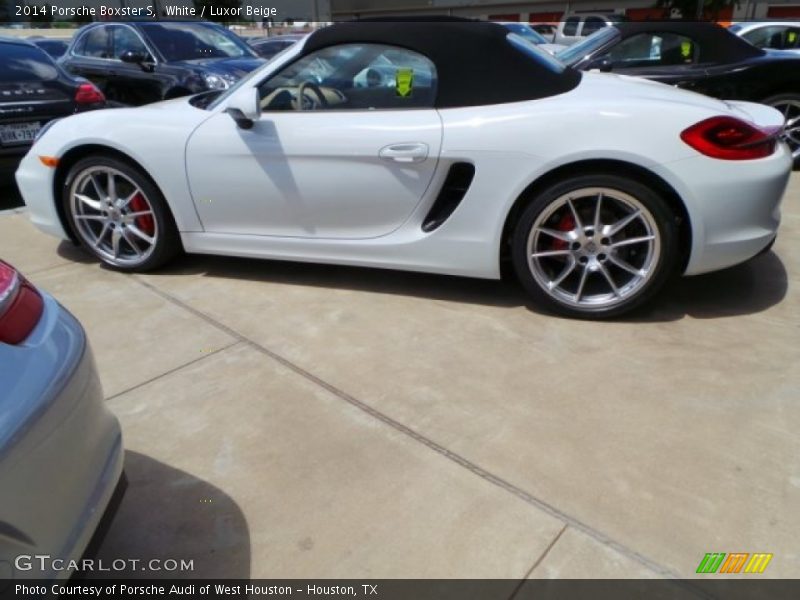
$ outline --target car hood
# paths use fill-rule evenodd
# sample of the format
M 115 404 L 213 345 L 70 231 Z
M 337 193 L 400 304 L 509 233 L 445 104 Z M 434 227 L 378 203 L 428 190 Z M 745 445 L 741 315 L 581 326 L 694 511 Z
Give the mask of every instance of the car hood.
M 173 64 L 200 69 L 207 72 L 230 75 L 240 78 L 266 63 L 263 59 L 254 57 L 241 57 L 239 58 L 211 58 L 180 61 Z

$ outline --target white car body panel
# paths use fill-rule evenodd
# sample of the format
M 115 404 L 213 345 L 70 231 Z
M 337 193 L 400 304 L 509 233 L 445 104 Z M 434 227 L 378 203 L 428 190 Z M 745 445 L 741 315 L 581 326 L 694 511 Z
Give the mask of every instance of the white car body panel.
M 389 115 L 383 111 L 352 111 L 343 119 L 332 119 L 329 113 L 308 111 L 264 113 L 252 129 L 242 131 L 226 113 L 218 113 L 200 125 L 190 137 L 186 150 L 186 166 L 191 188 L 205 231 L 215 233 L 358 239 L 382 236 L 396 229 L 406 220 L 425 194 L 435 171 L 441 146 L 442 128 L 438 112 L 432 109 L 402 111 Z M 231 194 L 231 181 L 219 173 L 235 173 L 237 181 Z M 393 150 L 399 155 L 380 157 Z
M 704 119 L 723 114 L 747 118 L 762 126 L 780 126 L 783 117 L 773 109 L 745 103 L 731 104 L 654 82 L 611 74 L 584 73 L 577 89 L 545 99 L 496 105 L 448 109 L 265 113 L 252 132 L 238 130 L 225 111 L 227 101 L 251 90 L 303 50 L 301 41 L 244 80 L 220 105 L 209 111 L 194 108 L 184 99 L 135 109 L 135 113 L 103 111 L 68 118 L 52 126 L 23 161 L 16 176 L 34 223 L 47 232 L 67 237 L 53 206 L 52 172 L 37 160 L 40 155 L 60 157 L 79 144 L 96 143 L 124 152 L 142 166 L 162 190 L 174 214 L 185 250 L 190 252 L 368 266 L 498 278 L 503 229 L 511 207 L 528 186 L 555 168 L 586 160 L 618 160 L 635 165 L 661 177 L 679 195 L 689 215 L 692 239 L 686 274 L 696 274 L 741 263 L 765 248 L 777 232 L 780 201 L 790 173 L 791 159 L 785 146 L 765 159 L 731 162 L 704 157 L 679 139 L 680 131 Z M 457 209 L 439 228 L 425 234 L 420 225 L 438 194 L 451 163 L 467 161 L 476 165 L 475 178 Z M 425 143 L 430 149 L 422 163 L 397 164 L 377 157 L 382 147 L 400 143 Z M 246 141 L 273 127 L 260 141 Z

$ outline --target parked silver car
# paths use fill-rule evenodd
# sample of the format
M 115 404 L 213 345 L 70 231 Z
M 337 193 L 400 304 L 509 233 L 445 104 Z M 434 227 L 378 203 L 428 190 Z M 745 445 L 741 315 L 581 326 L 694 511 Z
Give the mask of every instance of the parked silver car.
M 124 488 L 122 438 L 118 420 L 106 407 L 91 351 L 84 330 L 76 319 L 50 296 L 38 290 L 10 265 L 0 261 L 0 578 L 49 580 L 69 577 L 85 550 L 107 508 L 114 506 Z
M 735 23 L 730 26 L 729 30 L 759 48 L 777 50 L 800 54 L 800 21 L 762 21 L 760 22 L 749 22 Z

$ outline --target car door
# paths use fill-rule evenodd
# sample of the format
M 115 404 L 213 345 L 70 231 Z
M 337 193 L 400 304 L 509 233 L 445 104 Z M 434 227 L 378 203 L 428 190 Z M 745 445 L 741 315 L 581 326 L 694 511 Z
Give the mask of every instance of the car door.
M 117 100 L 125 104 L 140 105 L 158 101 L 162 99 L 162 90 L 161 83 L 154 72 L 157 67 L 152 53 L 136 30 L 126 24 L 111 25 L 112 50 L 111 54 L 115 63 L 113 76 L 109 80 L 109 86 Z M 141 64 L 123 62 L 120 57 L 126 52 L 131 52 L 137 55 L 150 58 Z
M 73 46 L 61 63 L 65 70 L 74 75 L 83 77 L 93 82 L 108 98 L 113 99 L 108 90 L 110 80 L 113 76 L 114 70 L 114 61 L 112 61 L 112 42 L 110 25 L 97 25 L 88 28 L 80 33 L 78 38 Z
M 187 142 L 187 172 L 193 197 L 205 231 L 218 233 L 352 239 L 384 236 L 400 226 L 419 203 L 433 177 L 438 162 L 442 131 L 441 119 L 434 107 L 437 81 L 435 67 L 427 58 L 408 50 L 375 44 L 345 44 L 322 49 L 291 63 L 259 86 L 261 117 L 251 129 L 240 129 L 229 115 L 220 112 L 202 124 Z

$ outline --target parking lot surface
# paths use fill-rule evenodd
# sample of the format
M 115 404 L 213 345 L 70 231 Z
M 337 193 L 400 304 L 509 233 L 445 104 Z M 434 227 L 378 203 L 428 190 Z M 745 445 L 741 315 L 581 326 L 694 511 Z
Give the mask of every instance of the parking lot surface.
M 194 256 L 152 274 L 127 276 L 102 267 L 73 247 L 36 232 L 21 212 L 0 215 L 0 254 L 71 310 L 88 330 L 109 404 L 123 425 L 130 488 L 100 551 L 100 558 L 193 558 L 194 573 L 165 575 L 240 577 L 494 577 L 691 577 L 706 552 L 767 552 L 775 554 L 763 577 L 792 577 L 800 570 L 797 537 L 800 526 L 800 404 L 800 291 L 800 175 L 794 174 L 785 202 L 782 230 L 773 252 L 725 272 L 672 282 L 655 303 L 631 317 L 607 323 L 559 319 L 532 308 L 516 284 L 374 270 Z

